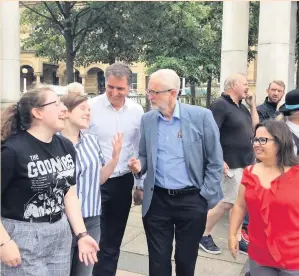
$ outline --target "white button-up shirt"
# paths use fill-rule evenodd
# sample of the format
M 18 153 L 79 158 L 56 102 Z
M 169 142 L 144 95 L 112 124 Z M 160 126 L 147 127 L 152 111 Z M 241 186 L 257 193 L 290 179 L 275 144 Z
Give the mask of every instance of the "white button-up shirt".
M 138 155 L 140 136 L 140 128 L 141 118 L 144 112 L 142 106 L 138 104 L 130 99 L 126 98 L 124 106 L 118 110 L 113 107 L 109 101 L 105 93 L 89 100 L 91 112 L 91 121 L 88 133 L 96 135 L 99 139 L 99 142 L 106 162 L 112 158 L 113 147 L 112 142 L 113 136 L 118 132 L 124 132 L 123 140 L 123 144 L 118 164 L 111 177 L 121 176 L 129 172 L 128 163 L 129 158 L 134 155 L 137 159 Z

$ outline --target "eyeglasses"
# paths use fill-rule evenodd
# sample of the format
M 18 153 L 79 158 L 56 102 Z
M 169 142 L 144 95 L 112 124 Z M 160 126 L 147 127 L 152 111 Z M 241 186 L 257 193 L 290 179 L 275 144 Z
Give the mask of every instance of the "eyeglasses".
M 171 92 L 170 91 L 174 89 L 162 90 L 163 91 L 158 91 L 147 89 L 146 92 L 147 95 L 155 95 L 155 96 L 161 93 Z
M 263 145 L 267 144 L 267 142 L 272 140 L 274 141 L 275 139 L 268 138 L 264 137 L 255 137 L 251 138 L 251 143 L 254 144 L 257 142 L 261 145 Z
M 59 100 L 55 101 L 54 101 L 41 105 L 40 106 L 40 107 L 44 107 L 48 105 L 55 104 L 57 106 L 59 106 L 63 103 Z

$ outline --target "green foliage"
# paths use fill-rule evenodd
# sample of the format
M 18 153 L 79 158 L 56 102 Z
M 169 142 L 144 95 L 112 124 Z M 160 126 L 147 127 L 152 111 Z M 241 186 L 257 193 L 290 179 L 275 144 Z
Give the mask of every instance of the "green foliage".
M 190 83 L 197 83 L 206 82 L 209 77 L 219 78 L 221 57 L 222 9 L 222 2 L 170 1 L 160 1 L 118 2 L 114 1 L 98 2 L 54 1 L 56 2 L 46 2 L 28 7 L 21 15 L 22 24 L 31 25 L 31 35 L 23 41 L 23 49 L 35 49 L 37 56 L 48 57 L 52 62 L 67 61 L 68 71 L 72 71 L 73 62 L 78 65 L 87 65 L 94 62 L 112 63 L 117 60 L 121 60 L 130 63 L 143 60 L 149 68 L 148 72 L 160 68 L 174 68 L 181 76 L 185 76 Z M 259 2 L 252 2 L 250 6 L 250 17 L 249 46 L 257 45 L 257 35 L 259 6 Z M 255 51 L 249 47 L 249 60 L 255 59 Z M 68 79 L 73 80 L 70 74 Z

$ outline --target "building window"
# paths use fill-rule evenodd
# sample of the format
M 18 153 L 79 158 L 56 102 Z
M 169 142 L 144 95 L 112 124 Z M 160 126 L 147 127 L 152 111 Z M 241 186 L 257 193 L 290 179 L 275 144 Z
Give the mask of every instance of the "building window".
M 137 73 L 133 73 L 132 76 L 132 88 L 133 90 L 137 90 Z

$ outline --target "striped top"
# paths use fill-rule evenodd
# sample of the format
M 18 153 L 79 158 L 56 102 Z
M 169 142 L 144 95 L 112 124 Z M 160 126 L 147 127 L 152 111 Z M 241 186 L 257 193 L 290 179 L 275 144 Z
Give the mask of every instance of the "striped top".
M 77 190 L 77 194 L 81 203 L 82 214 L 84 218 L 96 216 L 101 214 L 101 203 L 100 180 L 100 169 L 105 163 L 101 149 L 96 136 L 80 132 L 80 137 L 78 143 L 74 145 L 76 152 L 76 172 Z

